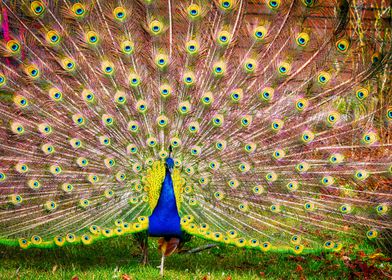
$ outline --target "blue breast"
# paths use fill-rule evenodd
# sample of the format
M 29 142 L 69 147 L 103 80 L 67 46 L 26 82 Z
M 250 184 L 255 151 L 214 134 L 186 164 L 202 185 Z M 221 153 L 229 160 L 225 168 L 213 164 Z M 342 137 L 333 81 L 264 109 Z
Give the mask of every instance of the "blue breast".
M 162 185 L 161 193 L 157 205 L 152 214 L 149 218 L 149 227 L 148 232 L 150 236 L 163 237 L 181 237 L 182 233 L 180 223 L 180 218 L 178 213 L 174 191 L 173 187 L 173 183 L 170 172 L 168 168 L 166 168 L 166 173 L 164 181 Z

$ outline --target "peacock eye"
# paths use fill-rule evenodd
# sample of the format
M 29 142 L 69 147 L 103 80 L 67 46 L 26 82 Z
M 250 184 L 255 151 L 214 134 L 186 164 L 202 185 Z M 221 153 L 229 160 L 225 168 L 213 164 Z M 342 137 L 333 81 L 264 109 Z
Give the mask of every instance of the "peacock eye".
M 77 3 L 72 6 L 72 12 L 73 12 L 75 17 L 80 18 L 82 18 L 86 13 L 86 11 L 84 7 L 81 3 Z
M 307 33 L 301 32 L 301 34 L 300 32 L 296 38 L 296 44 L 301 47 L 305 47 L 308 43 L 310 39 L 309 35 Z
M 307 7 L 312 7 L 314 5 L 315 1 L 316 0 L 302 0 L 302 3 Z
M 20 43 L 18 41 L 14 40 L 11 40 L 7 42 L 6 46 L 9 51 L 10 51 L 11 55 L 13 55 L 19 53 L 20 49 Z
M 345 39 L 341 39 L 336 42 L 336 47 L 338 51 L 338 52 L 342 53 L 346 53 L 348 51 L 349 45 L 349 41 Z
M 317 80 L 320 85 L 322 86 L 327 84 L 331 78 L 331 74 L 327 72 L 323 71 L 321 71 L 318 76 L 318 80 Z
M 227 1 L 223 1 L 222 6 L 225 8 L 229 8 L 231 4 L 229 4 L 231 3 Z
M 40 1 L 34 1 L 30 4 L 30 8 L 32 12 L 35 16 L 39 16 L 43 14 L 45 10 L 45 8 L 44 4 Z
M 190 86 L 192 86 L 194 83 L 194 77 L 193 73 L 192 73 L 188 72 L 190 73 L 185 73 L 183 79 L 183 80 L 185 84 L 185 85 Z
M 191 20 L 195 20 L 199 18 L 200 16 L 200 6 L 196 4 L 191 4 L 187 9 L 188 15 Z
M 248 127 L 251 123 L 252 119 L 251 116 L 245 116 L 243 117 L 242 117 L 241 121 L 241 125 L 244 127 Z
M 225 31 L 222 31 L 218 33 L 218 37 L 217 38 L 218 44 L 222 46 L 223 47 L 227 46 L 228 45 L 231 38 L 231 34 L 229 32 Z
M 368 90 L 364 88 L 361 88 L 356 91 L 356 95 L 357 99 L 361 100 L 361 101 L 365 99 L 368 95 Z
M 82 92 L 82 96 L 85 101 L 89 103 L 93 103 L 95 99 L 95 95 L 94 94 L 91 90 L 85 89 Z
M 151 22 L 149 26 L 150 28 L 150 32 L 151 30 L 152 35 L 158 35 L 162 33 L 163 25 L 163 23 L 157 20 L 155 20 Z
M 280 0 L 269 0 L 267 4 L 268 6 L 271 10 L 275 10 L 279 8 L 280 4 Z
M 389 107 L 387 111 L 387 115 L 386 113 L 388 120 L 392 120 L 392 107 Z
M 76 3 L 72 6 L 71 11 L 72 12 L 74 17 L 78 19 L 82 19 L 86 14 L 86 10 L 83 4 L 79 3 Z
M 257 67 L 257 63 L 256 60 L 255 60 L 251 58 L 247 58 L 244 62 L 243 67 L 246 73 L 250 74 L 254 73 Z
M 113 13 L 114 17 L 117 21 L 122 22 L 125 20 L 127 13 L 126 15 L 126 11 L 125 8 L 121 7 L 116 7 L 113 11 Z

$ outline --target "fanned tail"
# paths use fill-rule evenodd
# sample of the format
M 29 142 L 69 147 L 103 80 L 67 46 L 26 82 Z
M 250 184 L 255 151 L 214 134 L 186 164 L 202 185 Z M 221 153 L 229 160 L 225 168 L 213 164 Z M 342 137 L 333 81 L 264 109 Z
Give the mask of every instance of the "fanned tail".
M 392 179 L 391 126 L 392 122 L 390 4 L 383 0 L 363 1 L 266 0 L 126 1 L 67 1 L 2 1 L 2 25 L 0 91 L 0 242 L 28 247 L 48 247 L 81 242 L 88 244 L 97 239 L 145 231 L 148 227 L 148 220 L 158 201 L 165 169 L 162 159 L 168 158 L 170 145 L 174 160 L 173 183 L 182 229 L 189 234 L 223 243 L 267 251 L 316 252 L 320 250 L 338 250 L 348 244 L 378 240 L 386 247 L 390 246 Z

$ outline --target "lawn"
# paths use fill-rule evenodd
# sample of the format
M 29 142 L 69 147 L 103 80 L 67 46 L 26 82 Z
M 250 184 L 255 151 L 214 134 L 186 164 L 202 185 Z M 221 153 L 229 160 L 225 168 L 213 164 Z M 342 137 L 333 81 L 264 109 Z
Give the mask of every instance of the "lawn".
M 387 279 L 392 276 L 392 268 L 391 259 L 387 256 L 369 246 L 358 248 L 344 248 L 338 253 L 321 253 L 317 255 L 300 255 L 269 253 L 264 253 L 225 246 L 220 246 L 196 253 L 184 253 L 176 254 L 167 258 L 165 264 L 165 279 L 198 279 L 202 280 L 215 279 L 331 279 Z M 81 279 L 140 279 L 144 280 L 160 278 L 158 266 L 160 262 L 160 256 L 157 251 L 156 239 L 150 240 L 150 263 L 144 267 L 139 263 L 140 257 L 140 252 L 135 242 L 126 236 L 109 240 L 104 240 L 88 246 L 72 246 L 56 249 L 34 249 L 24 250 L 17 248 L 0 246 L 0 280 L 19 279 Z M 210 243 L 199 239 L 193 239 L 185 248 L 194 248 Z

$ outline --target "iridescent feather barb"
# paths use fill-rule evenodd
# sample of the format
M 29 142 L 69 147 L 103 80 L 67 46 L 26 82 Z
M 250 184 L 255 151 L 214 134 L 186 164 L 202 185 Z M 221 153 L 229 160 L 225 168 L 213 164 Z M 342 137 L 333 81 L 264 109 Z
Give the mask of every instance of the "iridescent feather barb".
M 244 0 L 142 1 L 18 1 L 2 1 L 0 56 L 0 244 L 18 245 L 22 248 L 88 244 L 100 239 L 143 232 L 168 238 L 175 236 L 185 241 L 184 233 L 222 243 L 265 251 L 305 253 L 339 249 L 352 243 L 376 241 L 379 246 L 391 246 L 392 170 L 391 136 L 392 118 L 391 70 L 391 9 L 387 1 Z M 178 246 L 178 239 L 170 243 L 160 243 L 160 247 L 171 251 Z M 169 158 L 169 145 L 174 149 Z

